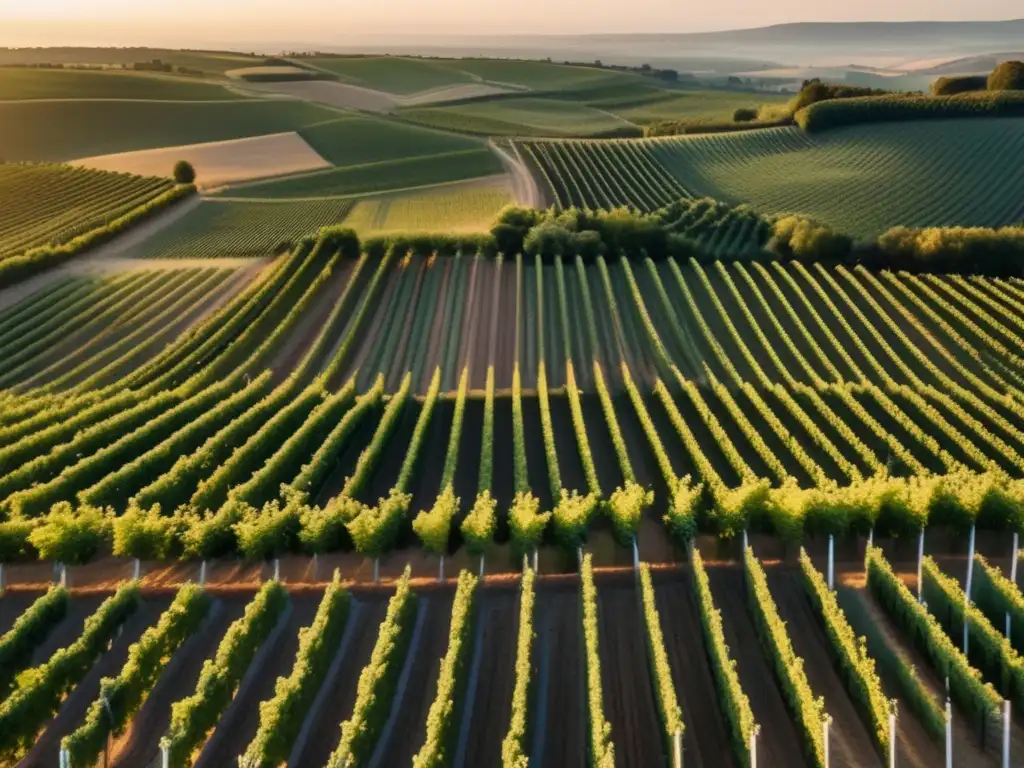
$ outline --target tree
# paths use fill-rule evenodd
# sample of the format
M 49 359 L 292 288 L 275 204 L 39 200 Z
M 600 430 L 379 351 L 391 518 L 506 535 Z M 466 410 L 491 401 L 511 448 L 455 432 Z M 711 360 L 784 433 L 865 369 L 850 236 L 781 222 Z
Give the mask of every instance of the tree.
M 998 65 L 988 77 L 988 90 L 992 91 L 1013 90 L 1024 90 L 1024 62 L 1018 61 L 1007 61 Z
M 196 174 L 194 167 L 188 161 L 180 160 L 175 165 L 173 171 L 173 177 L 175 181 L 180 184 L 191 184 L 195 182 Z

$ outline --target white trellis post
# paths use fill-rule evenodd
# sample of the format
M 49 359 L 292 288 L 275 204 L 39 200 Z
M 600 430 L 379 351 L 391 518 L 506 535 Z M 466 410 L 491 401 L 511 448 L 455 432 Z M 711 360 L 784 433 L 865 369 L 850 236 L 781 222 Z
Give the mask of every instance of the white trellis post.
M 1010 768 L 1010 714 L 1011 704 L 1009 700 L 1004 700 L 1003 713 L 1003 733 L 1002 756 L 1002 768 Z
M 828 715 L 822 720 L 823 726 L 824 763 L 824 768 L 830 768 L 829 732 L 830 728 L 831 719 Z
M 538 559 L 538 550 L 534 547 L 533 554 L 533 569 L 535 573 L 539 572 Z
M 683 768 L 682 751 L 682 734 L 680 731 L 676 731 L 673 736 L 673 764 L 674 768 Z
M 280 581 L 280 559 L 275 557 L 274 562 L 274 572 L 273 579 L 276 583 Z
M 479 568 L 479 577 L 482 578 L 484 577 L 485 567 L 485 558 L 482 553 L 480 557 Z
M 203 560 L 200 567 L 199 582 L 200 585 L 205 585 L 207 576 L 207 564 L 206 560 Z
M 973 571 L 975 547 L 975 525 L 972 524 L 969 540 L 969 549 L 968 556 L 967 573 L 965 585 L 965 596 L 963 610 L 963 653 L 967 657 L 969 646 L 969 623 L 967 615 L 967 611 L 971 600 L 971 591 L 973 575 Z
M 375 557 L 373 561 L 373 583 L 375 584 L 379 583 L 379 559 Z
M 68 568 L 66 564 L 62 563 L 60 565 L 60 586 L 66 588 L 68 587 Z
M 577 550 L 578 566 L 578 570 L 582 570 L 582 564 L 583 554 L 582 547 L 578 547 Z
M 750 760 L 750 764 L 751 768 L 757 768 L 757 742 L 760 730 L 760 726 L 755 724 L 751 731 L 749 748 Z
M 945 742 L 946 746 L 945 750 L 946 764 L 946 768 L 952 768 L 953 764 L 952 739 L 952 713 L 950 700 L 947 697 L 946 704 L 946 737 Z M 948 686 L 948 677 L 947 679 L 947 688 Z
M 637 542 L 635 536 L 632 543 L 633 555 L 633 563 L 634 571 L 639 571 L 639 556 Z
M 445 579 L 444 572 L 444 555 L 442 554 L 439 561 L 439 567 L 438 582 L 443 583 Z
M 918 603 L 922 602 L 923 588 L 922 576 L 923 570 L 924 543 L 925 533 L 923 525 L 919 533 L 918 544 L 917 573 L 918 595 Z
M 828 548 L 828 586 L 830 590 L 834 590 L 834 535 L 829 533 Z
M 743 549 L 744 555 L 749 546 L 747 530 L 745 528 L 743 531 Z
M 70 768 L 70 756 L 68 750 L 64 748 L 61 748 L 60 753 L 60 768 Z
M 873 546 L 873 537 L 874 531 L 873 527 L 869 529 L 868 546 Z
M 141 574 L 141 562 L 139 558 L 135 558 L 133 564 L 133 581 L 139 581 Z
M 892 710 L 889 716 L 889 768 L 895 768 L 896 764 L 896 707 L 894 701 Z
M 1019 535 L 1016 531 L 1013 535 L 1013 549 L 1010 570 L 1010 580 L 1015 586 L 1016 580 L 1017 563 L 1019 552 Z M 1005 615 L 1005 636 L 1009 641 L 1011 638 L 1011 614 L 1007 611 Z M 0 578 L 0 589 L 2 589 L 2 578 Z
M 169 748 L 167 744 L 162 744 L 161 746 L 162 768 L 170 768 L 169 752 Z

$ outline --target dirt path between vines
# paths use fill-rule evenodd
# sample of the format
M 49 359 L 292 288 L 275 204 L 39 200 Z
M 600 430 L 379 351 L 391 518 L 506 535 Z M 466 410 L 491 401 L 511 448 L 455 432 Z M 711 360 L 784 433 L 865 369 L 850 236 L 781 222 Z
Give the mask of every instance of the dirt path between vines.
M 518 150 L 502 147 L 490 138 L 488 145 L 501 161 L 509 176 L 513 193 L 518 204 L 526 207 L 537 208 L 542 207 L 542 198 L 536 180 L 518 154 Z

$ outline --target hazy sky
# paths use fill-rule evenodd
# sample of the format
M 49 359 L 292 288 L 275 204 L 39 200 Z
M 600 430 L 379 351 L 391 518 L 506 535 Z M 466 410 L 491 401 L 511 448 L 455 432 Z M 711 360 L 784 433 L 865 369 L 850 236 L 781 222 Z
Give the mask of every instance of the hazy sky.
M 680 0 L 521 0 L 506 2 L 485 0 L 184 0 L 0 0 L 0 45 L 75 43 L 114 43 L 125 41 L 156 44 L 220 41 L 299 40 L 314 42 L 347 39 L 357 35 L 519 33 L 680 32 L 752 27 L 793 21 L 826 20 L 994 20 L 1024 16 L 1020 0 L 822 0 L 810 3 L 805 0 L 714 0 L 705 3 Z

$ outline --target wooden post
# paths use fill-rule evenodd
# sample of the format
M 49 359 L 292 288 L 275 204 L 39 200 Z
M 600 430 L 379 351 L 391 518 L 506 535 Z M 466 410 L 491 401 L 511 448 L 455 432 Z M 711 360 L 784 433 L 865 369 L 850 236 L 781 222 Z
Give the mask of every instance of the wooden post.
M 922 579 L 925 533 L 923 525 L 919 533 L 918 546 L 917 576 L 918 584 L 918 602 L 922 603 L 922 596 L 923 584 Z
M 1003 734 L 1002 757 L 1002 768 L 1010 768 L 1010 746 L 1011 736 L 1010 732 L 1011 722 L 1010 712 L 1011 708 L 1011 704 L 1009 700 L 1004 700 L 1003 715 Z
M 975 525 L 972 524 L 969 540 L 968 565 L 967 575 L 965 585 L 965 596 L 963 610 L 964 614 L 963 621 L 963 653 L 967 657 L 969 646 L 969 623 L 967 615 L 967 610 L 971 601 L 971 589 L 972 585 L 975 545 Z
M 1014 531 L 1013 538 L 1013 548 L 1010 572 L 1010 580 L 1016 585 L 1016 576 L 1017 564 L 1019 553 L 1019 534 Z M 1005 615 L 1005 635 L 1008 641 L 1011 639 L 1011 617 L 1008 610 Z M 2 589 L 2 578 L 0 578 L 0 589 Z
M 945 751 L 946 763 L 946 768 L 953 768 L 952 739 L 952 719 L 951 702 L 947 697 L 946 704 L 946 737 L 945 741 L 946 747 Z M 947 680 L 947 688 L 948 686 L 948 678 Z
M 893 710 L 889 716 L 889 768 L 896 768 L 896 719 L 895 704 Z
M 830 533 L 828 543 L 828 585 L 829 589 L 834 591 L 834 535 Z

